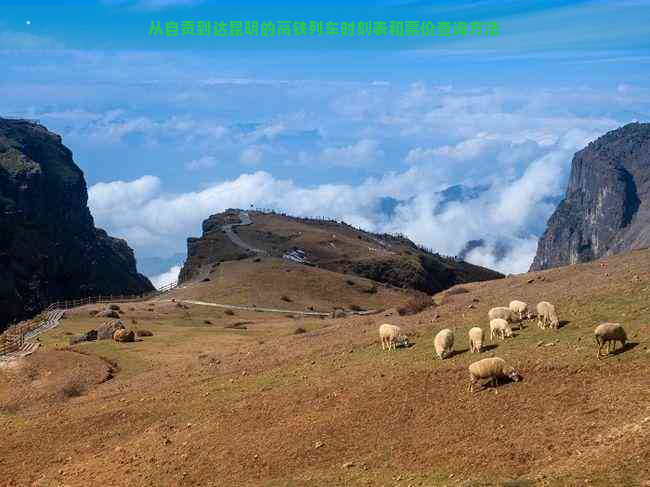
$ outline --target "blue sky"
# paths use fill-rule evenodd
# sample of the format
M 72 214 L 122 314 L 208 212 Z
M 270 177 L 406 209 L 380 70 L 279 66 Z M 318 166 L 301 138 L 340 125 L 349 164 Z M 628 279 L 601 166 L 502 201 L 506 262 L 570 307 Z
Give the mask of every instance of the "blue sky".
M 533 258 L 538 234 L 564 189 L 573 153 L 598 136 L 625 123 L 650 119 L 650 53 L 641 45 L 646 22 L 627 23 L 627 29 L 608 29 L 601 12 L 606 3 L 578 2 L 528 3 L 526 9 L 515 3 L 457 2 L 463 15 L 477 11 L 486 18 L 517 19 L 512 25 L 532 27 L 499 48 L 396 50 L 306 49 L 280 50 L 168 50 L 121 48 L 96 49 L 91 38 L 82 50 L 83 32 L 70 35 L 40 22 L 65 24 L 65 19 L 33 17 L 25 20 L 25 8 L 4 7 L 0 22 L 1 116 L 23 116 L 37 119 L 61 135 L 87 176 L 91 209 L 98 225 L 128 240 L 139 256 L 167 256 L 184 250 L 186 237 L 199 234 L 202 219 L 229 206 L 268 206 L 301 215 L 328 215 L 376 231 L 404 232 L 414 240 L 448 254 L 457 254 L 468 240 L 483 238 L 487 245 L 470 254 L 467 259 L 508 272 L 523 272 Z M 135 15 L 192 17 L 204 4 L 164 0 L 100 4 L 102 10 L 129 8 Z M 443 213 L 436 210 L 437 192 L 452 184 L 490 187 L 477 198 L 447 205 Z M 579 48 L 568 48 L 575 39 L 587 39 L 599 31 L 612 47 L 590 41 Z M 381 200 L 390 197 L 400 202 L 394 215 L 381 212 Z M 541 49 L 532 44 L 550 24 L 552 32 L 543 35 L 556 41 Z M 499 242 L 507 242 L 508 253 L 501 259 L 494 250 Z M 643 2 L 633 3 L 635 15 L 649 11 Z M 450 4 L 434 5 L 432 11 L 449 12 Z M 628 12 L 613 18 L 624 25 Z M 576 28 L 576 17 L 590 20 Z

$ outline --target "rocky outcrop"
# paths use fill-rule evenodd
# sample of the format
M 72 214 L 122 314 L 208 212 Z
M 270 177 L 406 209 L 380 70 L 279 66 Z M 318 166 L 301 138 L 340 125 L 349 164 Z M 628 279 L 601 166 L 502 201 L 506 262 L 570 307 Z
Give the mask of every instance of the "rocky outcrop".
M 0 119 L 0 243 L 0 330 L 12 321 L 28 317 L 52 301 L 101 294 L 133 294 L 151 291 L 153 287 L 147 278 L 137 273 L 133 251 L 124 240 L 112 238 L 104 231 L 94 227 L 94 222 L 87 205 L 87 189 L 83 173 L 73 160 L 71 151 L 63 145 L 60 137 L 39 124 L 22 120 Z
M 573 159 L 571 173 L 565 197 L 549 220 L 546 231 L 540 239 L 536 256 L 531 267 L 533 271 L 594 260 L 601 257 L 650 246 L 650 124 L 632 123 L 610 132 L 591 143 L 584 149 L 576 153 Z

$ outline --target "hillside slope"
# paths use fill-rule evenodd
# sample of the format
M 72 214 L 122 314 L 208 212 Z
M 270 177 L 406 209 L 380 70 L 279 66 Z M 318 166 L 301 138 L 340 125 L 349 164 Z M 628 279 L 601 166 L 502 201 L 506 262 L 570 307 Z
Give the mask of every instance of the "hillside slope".
M 536 270 L 589 261 L 605 256 L 650 246 L 650 124 L 632 123 L 605 134 L 574 155 L 571 173 L 565 197 L 549 220 L 547 229 L 539 241 L 537 253 L 530 270 Z
M 147 278 L 137 273 L 133 252 L 124 240 L 109 237 L 103 230 L 95 228 L 87 203 L 86 185 L 82 171 L 73 161 L 71 152 L 62 144 L 61 138 L 36 123 L 0 118 L 0 243 L 0 331 L 9 321 L 27 317 L 40 310 L 42 306 L 56 300 L 100 294 L 136 294 L 154 289 Z
M 129 327 L 150 329 L 155 335 L 127 345 L 108 341 L 78 344 L 71 348 L 65 387 L 51 377 L 43 384 L 38 366 L 72 334 L 97 326 L 103 319 L 90 316 L 88 306 L 70 312 L 60 327 L 41 337 L 42 347 L 33 358 L 11 369 L 0 369 L 0 429 L 3 433 L 2 473 L 16 485 L 108 485 L 359 486 L 363 485 L 478 486 L 506 485 L 547 486 L 645 486 L 650 478 L 650 306 L 650 251 L 645 250 L 584 264 L 467 285 L 435 296 L 440 305 L 414 316 L 399 316 L 390 311 L 381 315 L 338 319 L 293 318 L 239 310 L 231 317 L 222 310 L 170 301 L 164 297 L 149 302 L 122 305 L 121 317 Z M 477 324 L 487 329 L 487 310 L 519 298 L 531 303 L 544 299 L 556 304 L 562 324 L 560 330 L 541 330 L 532 322 L 506 341 L 488 342 L 482 355 L 468 353 L 467 330 Z M 471 394 L 467 391 L 469 363 L 495 354 L 506 359 L 520 370 L 524 380 Z M 603 321 L 619 321 L 627 328 L 630 344 L 609 357 L 597 361 L 593 337 L 594 325 Z M 91 376 L 75 377 L 75 353 L 110 362 L 114 378 L 92 386 Z M 415 345 L 385 353 L 378 342 L 377 329 L 384 321 L 401 325 Z M 447 326 L 456 332 L 455 355 L 443 361 L 433 358 L 433 336 Z M 308 331 L 295 335 L 297 325 Z
M 244 243 L 266 255 L 280 258 L 296 250 L 308 263 L 334 272 L 354 274 L 380 282 L 430 293 L 442 290 L 459 283 L 496 279 L 504 276 L 497 272 L 461 261 L 425 251 L 406 238 L 371 234 L 342 223 L 333 221 L 298 218 L 272 213 L 247 212 L 252 224 L 236 226 L 232 229 Z M 203 222 L 203 237 L 188 239 L 188 257 L 181 273 L 181 281 L 186 281 L 206 275 L 212 265 L 218 262 L 244 258 L 255 253 L 234 244 L 223 231 L 223 226 L 239 221 L 240 210 L 231 210 L 224 213 L 214 215 Z
M 189 282 L 170 292 L 168 297 L 178 299 L 190 299 L 222 304 L 263 307 L 301 311 L 308 310 L 328 313 L 337 308 L 348 309 L 382 309 L 399 305 L 405 303 L 414 292 L 378 285 L 373 281 L 355 276 L 349 276 L 315 267 L 302 265 L 283 259 L 271 257 L 256 258 L 224 262 L 211 269 L 205 281 Z

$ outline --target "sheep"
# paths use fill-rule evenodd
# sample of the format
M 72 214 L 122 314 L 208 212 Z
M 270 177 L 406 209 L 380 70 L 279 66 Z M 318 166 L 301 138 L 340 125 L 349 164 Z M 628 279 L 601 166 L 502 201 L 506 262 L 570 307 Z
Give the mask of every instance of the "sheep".
M 478 383 L 480 379 L 489 379 L 488 382 L 492 382 L 494 386 L 499 386 L 499 379 L 508 378 L 515 382 L 522 380 L 520 374 L 511 366 L 507 365 L 504 359 L 496 357 L 482 359 L 469 365 L 470 382 L 468 387 L 468 391 L 473 392 L 473 388 L 474 384 Z
M 452 352 L 454 340 L 454 335 L 451 329 L 446 328 L 442 330 L 435 336 L 434 343 L 435 351 L 440 359 L 444 359 L 450 356 Z
M 484 335 L 482 328 L 478 327 L 474 327 L 469 330 L 468 334 L 469 338 L 470 350 L 471 353 L 481 353 Z
M 542 329 L 547 327 L 547 324 L 552 328 L 557 330 L 559 327 L 559 320 L 555 308 L 551 303 L 544 301 L 537 303 L 538 325 Z
M 594 336 L 598 348 L 597 351 L 597 358 L 601 359 L 601 351 L 603 346 L 607 345 L 607 354 L 610 354 L 610 348 L 616 349 L 616 342 L 620 342 L 622 347 L 624 347 L 627 340 L 627 335 L 621 324 L 617 323 L 604 323 L 595 327 Z
M 382 350 L 386 350 L 396 349 L 398 342 L 404 346 L 408 346 L 408 341 L 407 337 L 403 334 L 401 329 L 399 326 L 388 324 L 382 324 L 379 328 L 379 333 L 382 346 Z
M 489 320 L 499 319 L 503 319 L 511 323 L 515 321 L 515 314 L 507 307 L 496 307 L 489 310 L 488 315 Z
M 522 328 L 523 326 L 523 321 L 524 317 L 529 320 L 532 316 L 532 313 L 529 311 L 527 303 L 522 301 L 514 300 L 509 303 L 509 308 L 513 313 L 518 314 L 520 322 L 522 322 Z
M 499 338 L 504 339 L 512 336 L 512 330 L 508 322 L 503 319 L 498 318 L 490 321 L 490 338 L 493 342 L 495 335 Z

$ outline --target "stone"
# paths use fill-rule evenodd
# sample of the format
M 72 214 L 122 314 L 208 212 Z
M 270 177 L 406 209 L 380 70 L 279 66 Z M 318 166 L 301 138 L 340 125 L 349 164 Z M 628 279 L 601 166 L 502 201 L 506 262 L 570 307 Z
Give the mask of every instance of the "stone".
M 112 318 L 119 319 L 120 317 L 120 313 L 119 315 L 118 311 L 108 308 L 106 309 L 101 311 L 96 315 L 97 317 Z
M 135 333 L 131 330 L 119 329 L 115 331 L 113 336 L 113 340 L 118 342 L 126 343 L 135 341 Z
M 100 340 L 113 339 L 115 331 L 126 328 L 121 320 L 114 320 L 100 325 L 97 329 L 97 337 L 96 339 Z

